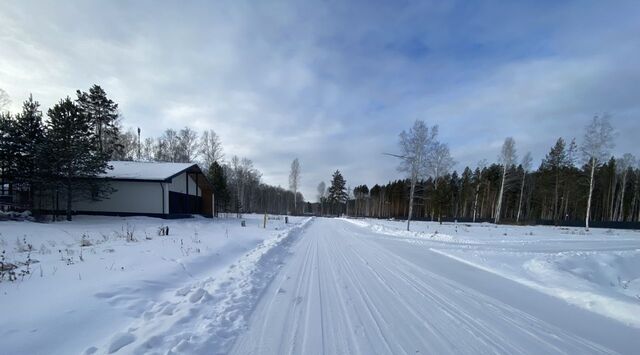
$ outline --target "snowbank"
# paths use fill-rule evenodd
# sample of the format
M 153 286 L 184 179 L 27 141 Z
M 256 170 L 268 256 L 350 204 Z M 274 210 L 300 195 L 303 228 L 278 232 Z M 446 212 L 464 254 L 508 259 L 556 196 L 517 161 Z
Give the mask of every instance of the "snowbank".
M 130 352 L 140 339 L 128 324 L 140 322 L 144 323 L 163 318 L 169 323 L 178 320 L 183 306 L 178 300 L 193 304 L 215 299 L 222 305 L 224 300 L 215 296 L 235 294 L 234 273 L 250 272 L 252 263 L 261 260 L 257 257 L 282 241 L 308 219 L 290 218 L 291 223 L 286 225 L 283 220 L 269 220 L 266 230 L 262 228 L 262 216 L 246 216 L 246 227 L 242 227 L 237 219 L 204 219 L 166 220 L 141 217 L 120 218 L 79 216 L 71 222 L 43 223 L 7 221 L 0 223 L 0 251 L 4 250 L 5 260 L 20 266 L 22 272 L 15 282 L 0 281 L 0 333 L 3 353 L 47 353 L 52 354 Z M 159 236 L 160 227 L 169 227 L 169 236 Z M 163 329 L 165 321 L 154 321 L 158 329 Z M 154 339 L 148 339 L 147 345 L 153 344 Z

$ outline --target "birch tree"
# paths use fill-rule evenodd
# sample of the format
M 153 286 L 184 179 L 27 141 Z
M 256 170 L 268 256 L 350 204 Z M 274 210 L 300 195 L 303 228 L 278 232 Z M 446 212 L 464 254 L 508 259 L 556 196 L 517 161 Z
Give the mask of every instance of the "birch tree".
M 7 109 L 11 101 L 8 94 L 7 95 L 6 91 L 0 88 L 0 113 L 4 111 L 3 110 Z
M 501 153 L 499 157 L 499 162 L 502 167 L 502 174 L 500 187 L 495 215 L 495 224 L 499 223 L 501 214 L 502 207 L 502 203 L 504 191 L 507 172 L 510 167 L 515 164 L 516 159 L 517 159 L 516 155 L 515 140 L 511 137 L 507 137 L 504 142 L 502 148 Z
M 595 172 L 598 165 L 608 157 L 614 146 L 613 137 L 614 139 L 614 133 L 607 114 L 601 117 L 595 116 L 586 127 L 581 149 L 583 154 L 584 159 L 590 168 L 590 180 L 586 214 L 585 221 L 585 227 L 588 232 L 592 200 Z
M 204 165 L 207 169 L 215 162 L 221 163 L 224 157 L 222 144 L 220 139 L 216 132 L 213 129 L 204 131 L 200 137 L 200 144 L 199 153 L 201 158 Z
M 317 194 L 318 200 L 318 201 L 320 204 L 320 213 L 322 216 L 323 212 L 323 203 L 325 198 L 326 190 L 326 185 L 324 181 L 322 181 L 318 184 L 317 189 L 318 196 Z
M 436 142 L 438 127 L 434 125 L 430 130 L 424 122 L 425 121 L 416 120 L 412 128 L 407 131 L 403 131 L 400 135 L 400 142 L 401 154 L 396 156 L 402 160 L 398 168 L 399 171 L 407 173 L 410 183 L 409 208 L 407 220 L 407 230 L 410 230 L 410 222 L 413 215 L 413 211 L 417 181 L 428 174 L 428 161 L 429 155 Z
M 197 157 L 198 151 L 198 133 L 189 127 L 185 127 L 179 131 L 178 136 L 177 158 L 176 161 L 181 162 L 190 163 L 195 161 Z
M 451 156 L 448 146 L 444 143 L 434 141 L 430 150 L 429 154 L 427 154 L 427 175 L 432 177 L 434 182 L 434 189 L 437 194 L 438 188 L 441 177 L 449 173 L 455 164 L 454 160 Z M 441 199 L 438 195 L 438 221 L 441 222 Z M 431 218 L 433 219 L 434 214 L 432 210 Z
M 531 152 L 527 152 L 523 158 L 521 164 L 523 171 L 521 184 L 520 188 L 520 192 L 516 222 L 519 223 L 522 209 L 522 203 L 525 183 L 526 177 L 531 168 L 532 160 Z
M 289 183 L 290 189 L 294 195 L 294 215 L 297 214 L 297 194 L 299 185 L 300 177 L 300 166 L 298 158 L 296 158 L 292 161 L 289 178 Z

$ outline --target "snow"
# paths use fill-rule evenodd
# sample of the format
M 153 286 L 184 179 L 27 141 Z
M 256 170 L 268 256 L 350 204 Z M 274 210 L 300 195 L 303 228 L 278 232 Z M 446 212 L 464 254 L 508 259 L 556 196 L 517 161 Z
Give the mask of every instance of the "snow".
M 410 243 L 423 245 L 440 254 L 515 281 L 573 304 L 636 327 L 640 328 L 640 277 L 640 231 L 622 230 L 592 229 L 588 232 L 583 228 L 540 226 L 498 226 L 491 224 L 467 224 L 420 222 L 412 222 L 412 232 L 406 232 L 406 222 L 402 221 L 366 220 L 347 220 L 376 232 L 396 237 Z
M 634 353 L 640 344 L 637 329 L 559 300 L 504 278 L 431 251 L 432 244 L 422 243 L 423 237 L 395 229 L 402 224 L 391 222 L 316 219 L 291 250 L 292 254 L 256 306 L 246 331 L 235 342 L 231 354 L 355 354 L 530 353 Z M 482 239 L 470 235 L 459 239 L 482 243 Z M 372 230 L 396 231 L 397 235 L 383 234 Z M 500 240 L 505 238 L 495 236 L 487 239 Z M 447 243 L 456 238 L 441 238 Z M 428 225 L 432 232 L 435 225 Z
M 340 353 L 345 354 L 414 353 L 635 353 L 639 347 L 640 281 L 640 232 L 630 231 L 545 227 L 524 227 L 483 224 L 413 222 L 411 232 L 404 231 L 406 222 L 368 219 L 338 219 L 289 217 L 290 224 L 270 219 L 266 229 L 262 228 L 263 216 L 248 215 L 246 228 L 235 218 L 168 220 L 140 217 L 119 218 L 78 216 L 74 221 L 44 224 L 27 221 L 0 221 L 0 250 L 6 250 L 5 259 L 30 272 L 21 274 L 15 282 L 0 281 L 0 352 L 11 354 L 182 354 L 255 354 Z M 159 227 L 169 226 L 169 236 L 158 236 Z
M 195 165 L 196 164 L 190 163 L 154 162 L 113 161 L 111 160 L 108 164 L 114 168 L 110 170 L 107 170 L 103 177 L 115 179 L 128 179 L 151 180 L 155 180 L 162 181 Z
M 248 274 L 255 271 L 256 259 L 284 239 L 307 219 L 289 217 L 291 224 L 285 225 L 283 219 L 268 221 L 267 229 L 262 229 L 262 216 L 249 215 L 245 218 L 247 227 L 241 227 L 238 219 L 209 219 L 201 218 L 170 220 L 142 217 L 123 218 L 78 216 L 71 222 L 44 223 L 9 221 L 0 222 L 0 250 L 5 250 L 6 261 L 23 265 L 28 258 L 28 244 L 32 245 L 30 272 L 14 282 L 0 281 L 0 336 L 3 340 L 0 352 L 10 354 L 45 353 L 54 354 L 130 352 L 142 342 L 146 345 L 154 343 L 154 339 L 133 331 L 139 324 L 159 324 L 157 330 L 185 319 L 193 309 L 215 299 L 220 302 L 218 311 L 226 316 L 231 307 L 243 305 L 239 298 L 242 287 L 249 287 Z M 158 236 L 160 226 L 169 226 L 169 236 Z M 134 241 L 127 241 L 128 231 L 133 237 Z M 240 307 L 234 311 L 241 316 Z

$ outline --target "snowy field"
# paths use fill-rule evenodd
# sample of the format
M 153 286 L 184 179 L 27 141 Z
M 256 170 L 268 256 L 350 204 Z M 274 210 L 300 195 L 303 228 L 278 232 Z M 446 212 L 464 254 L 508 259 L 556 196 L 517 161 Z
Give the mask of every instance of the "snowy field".
M 249 215 L 244 218 L 247 227 L 242 227 L 236 218 L 214 220 L 201 218 L 173 220 L 139 217 L 123 218 L 78 216 L 71 222 L 43 223 L 0 221 L 0 251 L 5 250 L 4 260 L 19 266 L 16 281 L 8 282 L 5 278 L 0 284 L 0 354 L 56 354 L 111 353 L 125 346 L 123 353 L 128 353 L 137 348 L 139 353 L 146 353 L 149 346 L 159 346 L 160 341 L 180 343 L 179 337 L 196 330 L 183 325 L 187 323 L 196 327 L 200 318 L 208 317 L 208 345 L 221 348 L 242 325 L 244 314 L 249 312 L 252 301 L 260 287 L 269 280 L 270 268 L 260 269 L 259 263 L 274 245 L 283 244 L 307 219 L 290 217 L 290 223 L 285 225 L 283 218 L 269 220 L 266 229 L 262 228 L 263 216 Z M 194 305 L 203 306 L 211 303 L 207 314 L 194 314 Z M 152 329 L 142 334 L 134 330 L 144 323 L 153 325 Z M 158 235 L 161 227 L 169 227 L 169 236 Z
M 561 298 L 570 303 L 640 328 L 640 230 L 617 230 L 592 228 L 588 233 L 584 228 L 544 226 L 497 226 L 493 224 L 438 223 L 432 222 L 412 222 L 412 231 L 406 232 L 406 221 L 361 219 L 349 221 L 378 233 L 397 237 L 404 241 L 428 247 L 433 251 L 510 279 L 550 295 Z
M 282 219 L 269 220 L 266 229 L 262 228 L 262 216 L 246 216 L 247 227 L 241 227 L 238 218 L 167 220 L 148 218 L 78 217 L 72 222 L 42 224 L 30 222 L 0 222 L 0 250 L 5 250 L 5 261 L 19 265 L 18 281 L 0 281 L 0 354 L 278 354 L 555 353 L 637 353 L 640 343 L 640 232 L 632 231 L 545 227 L 516 227 L 485 224 L 442 224 L 414 221 L 411 232 L 404 231 L 405 222 L 367 219 L 290 218 L 289 225 Z M 169 236 L 158 235 L 161 227 L 169 227 Z

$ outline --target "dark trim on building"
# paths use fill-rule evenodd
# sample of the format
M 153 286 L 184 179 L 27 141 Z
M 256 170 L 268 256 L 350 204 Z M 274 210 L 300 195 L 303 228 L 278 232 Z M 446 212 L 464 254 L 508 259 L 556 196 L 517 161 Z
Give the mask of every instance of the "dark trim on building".
M 101 211 L 73 211 L 72 214 L 75 215 L 107 216 L 124 217 L 134 217 L 139 216 L 156 218 L 167 219 L 180 219 L 193 218 L 195 214 L 175 213 L 143 213 L 123 212 Z M 39 212 L 43 214 L 53 214 L 53 210 L 44 210 Z M 65 211 L 58 211 L 57 214 L 60 215 L 64 215 Z M 212 218 L 212 216 L 208 215 L 202 214 L 203 217 Z

